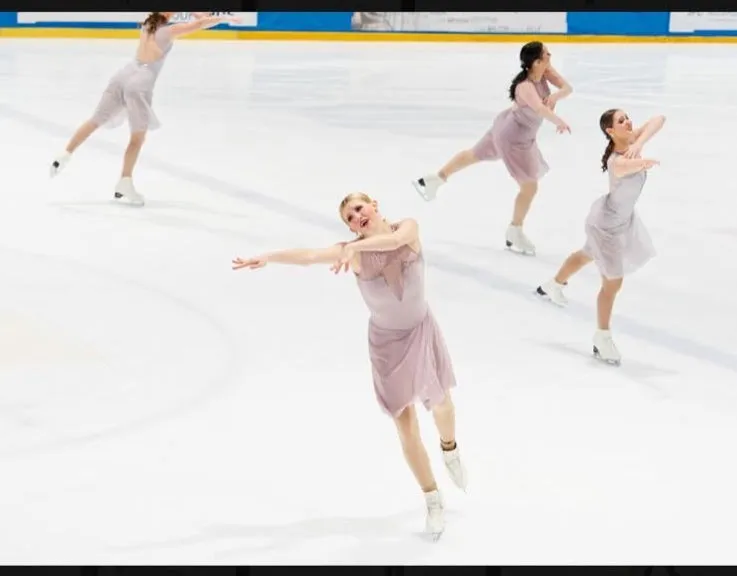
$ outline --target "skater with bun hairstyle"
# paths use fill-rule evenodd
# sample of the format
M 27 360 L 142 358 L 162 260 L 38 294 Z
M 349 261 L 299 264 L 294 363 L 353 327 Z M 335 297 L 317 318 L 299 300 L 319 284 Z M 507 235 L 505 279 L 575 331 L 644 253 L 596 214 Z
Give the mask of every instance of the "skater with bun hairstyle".
M 647 121 L 642 127 L 635 129 L 628 115 L 620 109 L 609 109 L 600 118 L 600 128 L 608 140 L 602 159 L 602 170 L 609 175 L 609 192 L 595 201 L 591 208 L 585 225 L 586 241 L 583 248 L 569 256 L 553 279 L 537 287 L 537 294 L 560 306 L 568 304 L 562 290 L 570 278 L 590 262 L 595 262 L 601 274 L 602 282 L 597 301 L 597 314 L 598 326 L 593 339 L 594 355 L 608 363 L 619 364 L 622 359 L 610 333 L 610 323 L 615 299 L 622 285 L 624 276 L 634 272 L 646 264 L 656 254 L 650 236 L 635 211 L 635 206 L 642 192 L 647 179 L 648 170 L 660 164 L 657 160 L 640 157 L 643 147 L 664 126 L 665 116 L 657 116 Z
M 538 181 L 548 172 L 549 168 L 537 145 L 537 133 L 545 119 L 557 126 L 557 133 L 570 132 L 568 124 L 554 113 L 557 102 L 571 94 L 572 86 L 551 66 L 551 55 L 546 46 L 539 42 L 530 42 L 522 47 L 520 54 L 521 70 L 514 78 L 509 89 L 509 97 L 514 104 L 497 115 L 490 129 L 473 148 L 459 152 L 437 173 L 427 175 L 412 182 L 419 194 L 427 201 L 435 199 L 439 188 L 454 174 L 481 161 L 491 161 L 502 160 L 511 176 L 517 181 L 520 189 L 515 201 L 511 222 L 506 233 L 506 243 L 507 247 L 526 254 L 535 254 L 535 246 L 523 232 L 524 222 L 538 189 Z M 551 95 L 550 84 L 558 88 L 557 92 Z
M 352 270 L 363 298 L 370 312 L 369 329 L 369 354 L 372 368 L 374 389 L 379 405 L 395 422 L 405 458 L 425 497 L 427 511 L 426 531 L 437 539 L 444 530 L 443 503 L 420 432 L 414 404 L 419 401 L 432 413 L 440 438 L 440 446 L 445 465 L 454 484 L 465 491 L 467 483 L 466 473 L 461 461 L 455 435 L 455 409 L 449 392 L 456 384 L 450 356 L 439 327 L 425 299 L 425 263 L 417 224 L 412 218 L 390 224 L 379 212 L 377 202 L 365 194 L 349 194 L 339 205 L 340 218 L 357 237 L 352 241 L 320 249 L 299 249 L 268 253 L 254 258 L 237 258 L 232 262 L 233 269 L 259 268 L 271 263 L 299 265 L 331 264 L 335 273 Z
M 143 22 L 135 59 L 117 72 L 110 80 L 92 116 L 80 126 L 68 143 L 64 152 L 52 162 L 50 173 L 53 178 L 67 165 L 76 149 L 82 144 L 101 126 L 117 127 L 127 118 L 131 132 L 129 142 L 124 155 L 121 176 L 114 193 L 115 199 L 122 199 L 134 205 L 144 205 L 144 197 L 136 191 L 132 181 L 132 174 L 148 131 L 157 129 L 160 124 L 152 108 L 153 93 L 157 79 L 175 39 L 226 22 L 238 22 L 239 18 L 232 16 L 210 16 L 205 13 L 193 13 L 194 21 L 168 24 L 176 12 L 151 12 Z

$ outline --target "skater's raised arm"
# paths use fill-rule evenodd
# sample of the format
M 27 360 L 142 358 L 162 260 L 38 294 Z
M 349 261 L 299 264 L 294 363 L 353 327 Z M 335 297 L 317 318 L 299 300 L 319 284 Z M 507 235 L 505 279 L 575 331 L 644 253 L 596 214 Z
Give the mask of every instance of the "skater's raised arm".
M 235 258 L 232 262 L 232 268 L 236 270 L 244 268 L 259 268 L 264 266 L 268 263 L 273 263 L 305 266 L 323 263 L 332 263 L 338 259 L 342 255 L 343 244 L 337 244 L 328 248 L 316 249 L 295 249 L 272 252 L 268 253 L 252 258 Z
M 348 245 L 353 252 L 374 251 L 390 251 L 395 250 L 403 246 L 417 242 L 419 235 L 419 228 L 417 222 L 413 219 L 405 219 L 399 223 L 398 227 L 392 232 L 384 234 L 379 234 L 352 242 Z
M 549 108 L 545 104 L 537 92 L 533 84 L 529 82 L 522 82 L 517 88 L 517 94 L 518 98 L 538 114 L 552 123 L 561 131 L 566 131 L 570 132 L 570 128 L 565 121 L 558 116 Z
M 554 86 L 559 89 L 547 99 L 556 102 L 567 97 L 573 92 L 572 86 L 567 82 L 563 76 L 554 69 L 552 65 L 549 64 L 544 74 L 544 78 Z
M 226 15 L 222 16 L 207 16 L 201 17 L 189 22 L 174 24 L 169 27 L 170 34 L 174 37 L 177 37 L 193 33 L 194 32 L 212 27 L 225 22 L 231 22 L 236 23 L 240 20 L 236 17 L 231 15 Z
M 634 130 L 635 145 L 641 146 L 651 139 L 656 134 L 661 130 L 665 122 L 666 118 L 664 115 L 658 115 L 650 119 L 642 126 Z

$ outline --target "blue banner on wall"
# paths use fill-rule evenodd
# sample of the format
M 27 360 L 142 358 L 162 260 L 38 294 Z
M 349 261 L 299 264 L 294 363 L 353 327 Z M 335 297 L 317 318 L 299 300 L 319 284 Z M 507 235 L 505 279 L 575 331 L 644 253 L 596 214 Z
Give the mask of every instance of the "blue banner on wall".
M 252 30 L 282 32 L 352 32 L 368 34 L 372 32 L 439 33 L 506 34 L 534 34 L 642 36 L 737 36 L 737 12 L 482 12 L 472 13 L 458 12 L 242 12 L 243 23 L 236 26 L 219 26 L 218 29 Z M 146 17 L 146 12 L 0 12 L 0 27 L 51 28 L 135 28 Z M 178 13 L 179 17 L 186 18 L 189 13 Z

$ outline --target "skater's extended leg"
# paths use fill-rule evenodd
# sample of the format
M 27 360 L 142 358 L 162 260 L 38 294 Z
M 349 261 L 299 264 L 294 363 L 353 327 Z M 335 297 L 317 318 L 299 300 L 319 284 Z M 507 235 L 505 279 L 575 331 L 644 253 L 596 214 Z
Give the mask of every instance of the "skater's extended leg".
M 590 257 L 580 250 L 569 255 L 553 279 L 537 287 L 537 293 L 541 296 L 547 297 L 552 302 L 560 306 L 565 306 L 568 302 L 563 292 L 563 288 L 571 277 L 592 261 Z
M 69 162 L 74 151 L 82 144 L 99 128 L 99 124 L 91 120 L 86 120 L 77 130 L 71 138 L 66 146 L 65 151 L 57 156 L 52 163 L 50 170 L 50 176 L 55 176 L 64 169 Z
M 435 200 L 438 190 L 448 179 L 452 175 L 480 161 L 471 148 L 460 152 L 455 155 L 436 173 L 427 175 L 411 182 L 419 194 L 426 200 Z

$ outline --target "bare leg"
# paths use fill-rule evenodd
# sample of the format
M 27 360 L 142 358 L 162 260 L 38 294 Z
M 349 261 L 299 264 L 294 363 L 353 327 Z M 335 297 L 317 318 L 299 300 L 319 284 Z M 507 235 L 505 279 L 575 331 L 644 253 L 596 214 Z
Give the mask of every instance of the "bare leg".
M 447 451 L 452 450 L 456 447 L 455 428 L 455 408 L 449 393 L 444 402 L 433 408 L 432 412 L 435 424 L 440 436 L 441 445 L 442 449 Z
M 395 420 L 405 458 L 411 470 L 423 492 L 428 493 L 437 491 L 437 484 L 432 471 L 427 453 L 421 438 L 416 412 L 413 406 L 408 406 Z
M 602 277 L 602 285 L 597 300 L 597 313 L 598 329 L 608 331 L 610 328 L 610 324 L 614 303 L 617 295 L 622 286 L 623 278 L 613 279 L 609 279 Z
M 125 152 L 121 178 L 128 178 L 132 177 L 132 173 L 137 161 L 141 149 L 145 140 L 146 135 L 146 131 L 142 131 L 132 133 L 129 142 Z
M 461 461 L 459 450 L 456 441 L 456 432 L 455 409 L 449 391 L 445 399 L 441 404 L 434 407 L 432 411 L 435 424 L 440 436 L 440 442 L 445 466 L 454 484 L 460 489 L 465 491 L 467 487 L 468 481 L 466 470 Z
M 479 160 L 475 155 L 472 150 L 468 149 L 458 153 L 437 173 L 445 182 L 452 175 L 470 166 L 479 162 Z
M 575 274 L 592 261 L 592 259 L 582 251 L 578 251 L 573 253 L 568 257 L 559 270 L 554 279 L 558 284 L 563 285 Z
M 72 153 L 92 135 L 99 127 L 99 125 L 89 119 L 81 125 L 74 134 L 68 143 L 65 151 L 70 154 Z
M 530 209 L 533 200 L 537 192 L 538 186 L 538 182 L 526 182 L 524 183 L 520 183 L 520 190 L 515 200 L 513 215 L 511 223 L 512 226 L 522 227 L 525 219 Z

